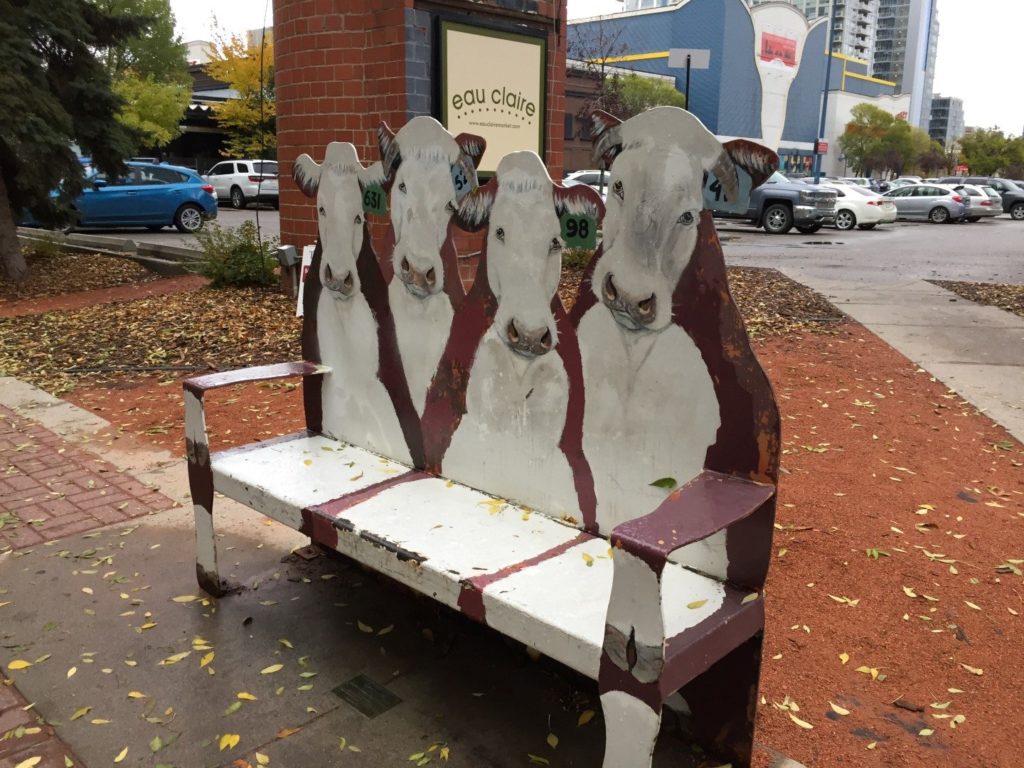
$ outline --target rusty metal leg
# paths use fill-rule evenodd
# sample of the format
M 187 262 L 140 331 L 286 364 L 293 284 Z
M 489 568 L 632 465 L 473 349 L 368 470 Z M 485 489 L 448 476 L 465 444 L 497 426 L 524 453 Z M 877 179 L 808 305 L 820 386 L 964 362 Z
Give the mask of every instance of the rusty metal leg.
M 751 763 L 762 647 L 763 633 L 758 633 L 679 691 L 692 710 L 689 721 L 693 737 L 706 751 L 717 759 L 730 762 L 736 768 L 748 768 Z

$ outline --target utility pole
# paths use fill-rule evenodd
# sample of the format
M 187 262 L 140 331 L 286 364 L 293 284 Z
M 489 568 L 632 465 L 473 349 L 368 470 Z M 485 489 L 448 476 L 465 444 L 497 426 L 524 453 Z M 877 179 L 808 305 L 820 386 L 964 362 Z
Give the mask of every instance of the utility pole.
M 690 86 L 691 64 L 692 55 L 687 52 L 686 59 L 685 97 L 685 107 L 688 111 L 692 111 L 690 103 Z
M 815 139 L 813 172 L 814 171 L 814 184 L 820 183 L 821 171 L 820 141 L 824 136 L 826 124 L 829 92 L 831 73 L 833 42 L 838 7 L 837 1 L 833 0 L 831 10 L 827 44 L 827 57 L 825 79 L 820 118 L 820 125 L 818 135 Z

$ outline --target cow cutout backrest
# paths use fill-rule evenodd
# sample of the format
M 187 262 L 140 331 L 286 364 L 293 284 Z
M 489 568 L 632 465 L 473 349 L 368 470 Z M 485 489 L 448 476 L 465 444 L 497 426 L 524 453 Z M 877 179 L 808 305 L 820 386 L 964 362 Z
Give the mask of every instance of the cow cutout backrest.
M 364 169 L 352 144 L 335 142 L 328 145 L 322 166 L 306 154 L 297 158 L 292 177 L 305 194 L 316 199 L 320 247 L 312 265 L 314 275 L 307 279 L 307 294 L 315 303 L 315 310 L 306 314 L 305 324 L 313 329 L 314 339 L 308 339 L 304 353 L 331 367 L 331 372 L 324 376 L 320 395 L 322 432 L 338 439 L 351 442 L 408 463 L 413 459 L 392 395 L 380 377 L 381 363 L 380 322 L 389 322 L 386 306 L 382 308 L 383 283 L 370 243 L 362 196 L 366 186 L 383 182 L 384 174 L 380 162 Z
M 473 290 L 453 322 L 453 335 L 429 398 L 424 424 L 428 460 L 433 457 L 444 476 L 521 503 L 548 515 L 583 525 L 592 510 L 592 482 L 581 455 L 582 380 L 578 347 L 558 292 L 562 268 L 562 216 L 576 215 L 599 221 L 602 211 L 601 199 L 588 187 L 563 188 L 552 181 L 542 161 L 535 153 L 526 151 L 507 154 L 499 163 L 495 177 L 460 206 L 459 225 L 473 232 L 487 226 L 486 242 Z
M 382 165 L 390 183 L 390 212 L 394 241 L 392 263 L 394 276 L 389 284 L 388 297 L 395 324 L 399 350 L 415 409 L 422 415 L 429 386 L 448 338 L 455 310 L 461 304 L 464 293 L 457 265 L 451 222 L 461 199 L 476 187 L 475 169 L 486 145 L 482 138 L 466 134 L 454 138 L 433 117 L 421 116 L 413 119 L 394 134 L 386 124 L 380 125 L 379 136 Z
M 687 110 L 661 106 L 623 122 L 602 112 L 594 115 L 595 153 L 611 170 L 601 253 L 573 311 L 582 355 L 585 395 L 583 450 L 593 472 L 597 501 L 597 524 L 602 533 L 654 510 L 673 488 L 684 485 L 708 468 L 765 482 L 775 482 L 778 456 L 778 417 L 768 382 L 757 362 L 727 286 L 721 249 L 702 199 L 704 173 L 713 173 L 729 198 L 736 199 L 738 187 L 734 161 L 725 147 Z M 731 543 L 723 532 L 681 550 L 674 559 L 716 577 L 729 577 Z M 769 168 L 774 155 L 766 150 L 755 161 Z

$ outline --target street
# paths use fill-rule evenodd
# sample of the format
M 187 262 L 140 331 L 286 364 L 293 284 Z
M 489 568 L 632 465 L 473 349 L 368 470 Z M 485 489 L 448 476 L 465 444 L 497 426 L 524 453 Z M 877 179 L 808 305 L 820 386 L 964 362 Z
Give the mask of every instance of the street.
M 899 222 L 868 231 L 857 230 L 846 232 L 827 227 L 811 235 L 801 235 L 795 231 L 783 236 L 774 236 L 748 226 L 722 220 L 716 221 L 727 262 L 731 265 L 779 268 L 791 275 L 798 273 L 821 280 L 857 283 L 891 283 L 915 279 L 1015 283 L 1024 283 L 1024 224 L 1004 216 L 972 224 L 939 224 Z

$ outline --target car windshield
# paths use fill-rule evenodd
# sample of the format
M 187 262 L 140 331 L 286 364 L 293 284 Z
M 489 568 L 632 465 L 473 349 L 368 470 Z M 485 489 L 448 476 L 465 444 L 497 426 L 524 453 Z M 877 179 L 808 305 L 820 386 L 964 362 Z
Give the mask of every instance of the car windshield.
M 278 164 L 275 162 L 253 162 L 254 172 L 263 175 L 271 175 L 276 176 L 278 173 Z

